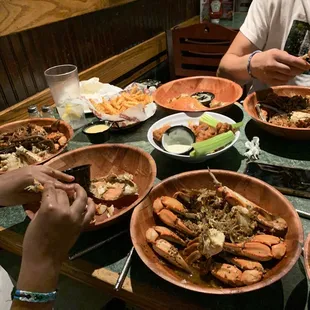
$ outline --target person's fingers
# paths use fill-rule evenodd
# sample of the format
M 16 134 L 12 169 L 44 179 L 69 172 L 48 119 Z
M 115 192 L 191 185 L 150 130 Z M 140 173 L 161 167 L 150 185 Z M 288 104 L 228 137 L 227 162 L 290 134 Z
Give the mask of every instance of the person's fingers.
M 45 209 L 50 207 L 53 206 L 57 205 L 56 190 L 54 184 L 51 182 L 46 182 L 44 185 L 44 189 L 42 195 L 41 205 L 41 209 Z
M 72 205 L 71 206 L 72 211 L 77 213 L 78 214 L 83 214 L 85 210 L 87 203 L 88 198 L 87 195 L 86 191 L 79 185 L 78 184 L 74 184 L 75 190 L 75 199 Z
M 88 198 L 87 205 L 87 210 L 84 216 L 83 223 L 83 227 L 84 227 L 90 224 L 90 223 L 93 219 L 95 215 L 95 213 L 96 207 L 94 201 L 90 198 Z
M 74 191 L 75 187 L 74 188 L 74 184 L 65 184 L 58 181 L 56 181 L 54 182 L 56 189 L 60 189 L 66 191 L 66 192 L 70 192 Z
M 278 62 L 277 61 L 274 67 L 274 69 L 277 73 L 284 74 L 282 75 L 289 77 L 287 78 L 288 80 L 290 79 L 301 73 L 300 70 L 293 67 L 289 67 L 288 65 Z
M 68 196 L 66 192 L 60 189 L 56 189 L 57 206 L 57 207 L 64 208 L 69 208 L 70 206 L 69 200 Z
M 70 175 L 64 173 L 58 170 L 52 169 L 54 168 L 44 166 L 44 173 L 45 173 L 51 177 L 57 179 L 61 181 L 68 182 L 70 182 L 74 181 L 74 177 Z
M 287 65 L 290 67 L 295 67 L 293 68 L 298 69 L 302 72 L 309 70 L 310 67 L 305 60 L 301 59 L 303 58 L 293 56 L 285 52 L 281 53 L 278 53 L 275 57 L 275 58 L 277 61 Z

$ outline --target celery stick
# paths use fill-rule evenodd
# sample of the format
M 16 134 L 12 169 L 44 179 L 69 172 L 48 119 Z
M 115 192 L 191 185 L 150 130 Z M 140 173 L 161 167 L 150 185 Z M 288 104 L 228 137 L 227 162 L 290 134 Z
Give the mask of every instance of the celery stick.
M 190 157 L 195 157 L 196 155 L 196 154 L 195 150 L 194 150 L 190 152 Z
M 208 114 L 203 114 L 200 118 L 200 122 L 206 123 L 208 125 L 212 127 L 216 127 L 216 126 L 219 121 L 213 117 Z
M 234 129 L 238 129 L 243 126 L 243 121 L 239 122 L 234 124 L 232 124 L 232 128 Z
M 207 114 L 203 114 L 200 118 L 200 122 L 206 123 L 208 125 L 215 128 L 219 121 L 213 117 Z M 235 124 L 232 124 L 232 128 L 234 129 L 238 129 L 243 125 L 243 121 L 240 122 Z
M 228 132 L 220 134 L 207 140 L 200 142 L 194 143 L 193 145 L 194 151 L 190 152 L 190 156 L 194 157 L 199 156 L 203 156 L 210 153 L 214 152 L 216 150 L 225 146 L 234 140 L 235 136 L 233 132 L 232 131 L 228 131 Z

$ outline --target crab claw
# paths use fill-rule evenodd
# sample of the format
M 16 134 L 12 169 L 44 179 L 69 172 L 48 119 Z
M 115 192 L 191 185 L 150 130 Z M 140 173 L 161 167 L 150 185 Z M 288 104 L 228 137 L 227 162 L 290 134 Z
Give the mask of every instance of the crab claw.
M 187 227 L 182 220 L 179 219 L 175 214 L 170 211 L 166 209 L 162 209 L 158 214 L 159 217 L 162 221 L 164 223 L 170 227 L 177 229 L 177 230 L 190 236 L 196 236 L 195 232 L 194 232 Z
M 266 245 L 270 247 L 273 258 L 280 260 L 285 255 L 286 251 L 286 243 L 282 241 L 281 240 L 281 239 L 275 236 L 269 235 L 255 235 L 251 240 L 251 241 L 256 242 L 258 242 Z
M 224 251 L 237 255 L 247 257 L 254 260 L 263 262 L 264 261 L 268 261 L 272 259 L 281 259 L 285 255 L 286 251 L 286 246 L 285 242 L 281 241 L 281 239 L 275 236 L 267 235 L 256 235 L 248 241 L 241 243 L 235 244 L 224 242 Z
M 169 210 L 179 214 L 183 214 L 185 212 L 185 208 L 183 204 L 174 198 L 173 198 L 166 196 L 162 196 L 161 199 L 162 204 L 166 207 L 165 208 Z
M 159 217 L 162 221 L 164 223 L 170 227 L 177 229 L 177 230 L 190 236 L 195 236 L 196 234 L 184 224 L 184 222 L 176 216 L 173 212 L 180 214 L 185 213 L 185 208 L 182 203 L 175 199 L 167 196 L 163 196 L 161 197 L 156 199 L 153 204 L 153 209 L 154 211 Z
M 167 241 L 163 239 L 157 239 L 152 245 L 154 251 L 164 258 L 177 267 L 182 269 L 188 272 L 189 273 L 191 273 L 191 269 L 181 256 L 178 251 L 179 250 Z
M 266 245 L 260 243 L 254 242 L 247 242 L 239 244 L 234 244 L 225 242 L 223 247 L 224 251 L 237 255 L 244 256 L 257 261 L 267 261 L 272 260 L 273 256 L 272 257 L 271 249 Z
M 211 271 L 212 275 L 224 283 L 234 287 L 239 286 L 250 285 L 258 282 L 262 279 L 263 275 L 264 274 L 260 271 L 256 270 L 246 270 L 243 272 L 240 270 L 235 266 L 229 264 L 223 263 L 214 263 L 211 268 Z
M 242 258 L 232 256 L 225 254 L 221 254 L 220 256 L 227 262 L 236 266 L 242 270 L 257 270 L 263 272 L 264 272 L 264 269 L 261 263 L 254 261 Z
M 197 249 L 199 248 L 200 237 L 197 237 L 188 243 L 188 246 L 184 249 L 183 253 L 186 257 L 186 262 L 190 265 L 194 263 L 195 261 L 199 260 L 202 256 L 201 252 Z
M 150 242 L 155 242 L 159 237 L 168 241 L 173 242 L 180 245 L 185 246 L 186 244 L 186 242 L 176 234 L 174 232 L 167 228 L 162 226 L 152 226 L 154 227 L 148 229 L 146 233 L 146 237 L 149 243 Z

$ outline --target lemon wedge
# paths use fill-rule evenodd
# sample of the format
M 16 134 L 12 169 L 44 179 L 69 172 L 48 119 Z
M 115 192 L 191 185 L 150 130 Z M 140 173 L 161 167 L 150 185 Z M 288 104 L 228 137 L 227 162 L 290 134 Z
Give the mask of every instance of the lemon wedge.
M 64 113 L 62 116 L 63 119 L 66 120 L 79 120 L 81 118 L 82 114 L 78 111 L 75 110 L 74 105 L 70 104 L 66 104 L 65 106 Z

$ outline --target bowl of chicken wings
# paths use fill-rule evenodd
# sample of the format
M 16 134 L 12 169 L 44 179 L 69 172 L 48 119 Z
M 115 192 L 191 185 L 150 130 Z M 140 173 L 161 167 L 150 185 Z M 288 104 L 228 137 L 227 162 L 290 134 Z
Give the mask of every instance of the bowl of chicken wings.
M 147 134 L 148 140 L 156 150 L 172 158 L 182 161 L 192 163 L 199 163 L 215 157 L 225 152 L 235 144 L 239 138 L 240 134 L 239 128 L 244 124 L 241 122 L 237 123 L 229 117 L 213 112 L 206 112 L 198 117 L 192 117 L 184 113 L 179 113 L 171 115 L 161 119 L 152 125 Z

